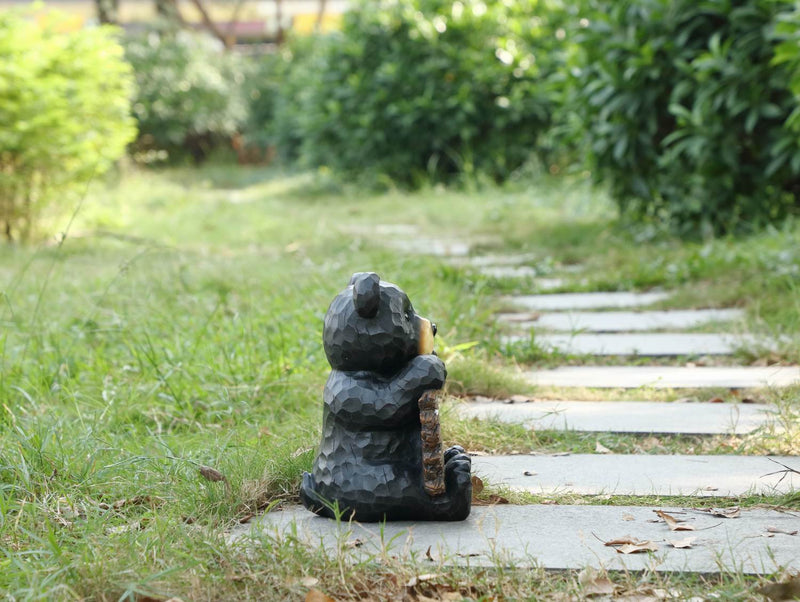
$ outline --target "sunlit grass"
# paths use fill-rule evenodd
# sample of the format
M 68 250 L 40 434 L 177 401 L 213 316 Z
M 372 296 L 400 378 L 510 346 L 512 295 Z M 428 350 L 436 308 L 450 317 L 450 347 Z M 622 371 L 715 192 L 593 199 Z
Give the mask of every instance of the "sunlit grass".
M 398 190 L 376 195 L 347 187 L 320 174 L 214 167 L 125 174 L 117 184 L 95 186 L 61 244 L 0 248 L 0 591 L 30 599 L 135 599 L 137 592 L 198 598 L 303 599 L 306 575 L 336 598 L 352 599 L 366 587 L 391 597 L 416 570 L 396 563 L 386 566 L 353 564 L 296 546 L 266 542 L 255 554 L 225 547 L 222 530 L 277 501 L 295 500 L 299 473 L 309 467 L 318 438 L 322 389 L 329 369 L 321 348 L 321 321 L 330 301 L 355 271 L 372 270 L 406 290 L 418 311 L 439 324 L 439 349 L 449 366 L 449 393 L 500 396 L 530 392 L 520 373 L 531 365 L 587 361 L 542 353 L 535 345 L 503 346 L 491 316 L 498 294 L 521 291 L 523 285 L 511 279 L 495 279 L 425 254 L 404 254 L 386 247 L 375 225 L 408 225 L 403 236 L 421 249 L 430 238 L 479 240 L 481 253 L 530 253 L 538 273 L 568 278 L 565 290 L 670 288 L 677 295 L 663 306 L 743 306 L 750 328 L 791 338 L 775 359 L 756 353 L 746 361 L 796 360 L 800 315 L 798 260 L 800 230 L 793 226 L 745 239 L 682 244 L 669 239 L 637 240 L 637 233 L 617 227 L 609 201 L 581 181 L 547 181 L 467 193 L 433 188 L 412 195 Z M 603 445 L 620 452 L 673 453 L 797 453 L 797 392 L 769 393 L 790 429 L 741 438 L 601 436 Z M 599 435 L 536 432 L 508 425 L 460 421 L 444 411 L 444 437 L 475 450 L 592 452 Z M 473 598 L 544 596 L 557 592 L 581 595 L 575 575 L 546 575 L 543 571 L 483 573 L 447 568 L 454 585 L 473 579 Z M 689 593 L 710 587 L 728 596 L 744 596 L 753 583 L 745 577 L 724 577 L 710 585 L 696 577 L 617 576 L 631 586 L 644 578 L 679 585 Z M 577 391 L 585 399 L 641 398 L 642 392 Z M 722 393 L 649 391 L 651 399 Z M 203 465 L 221 472 L 225 480 L 209 481 L 198 471 Z M 565 392 L 542 388 L 535 394 L 556 399 Z M 64 230 L 66 221 L 53 216 L 54 231 Z

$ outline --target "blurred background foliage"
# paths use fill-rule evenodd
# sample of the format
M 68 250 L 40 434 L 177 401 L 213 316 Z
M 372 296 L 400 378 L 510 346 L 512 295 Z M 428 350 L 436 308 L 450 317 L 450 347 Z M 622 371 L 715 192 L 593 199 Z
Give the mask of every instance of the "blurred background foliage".
M 130 114 L 129 100 L 133 89 L 132 69 L 123 59 L 123 51 L 112 28 L 102 27 L 88 30 L 64 31 L 58 18 L 33 22 L 14 10 L 0 14 L 0 220 L 1 236 L 10 241 L 28 238 L 34 230 L 37 218 L 48 205 L 64 198 L 70 191 L 83 189 L 91 179 L 101 174 L 124 154 L 126 145 L 135 137 L 135 126 Z
M 175 19 L 134 32 L 110 34 L 106 28 L 69 33 L 69 40 L 101 40 L 112 48 L 120 40 L 137 82 L 129 104 L 140 133 L 128 150 L 135 161 L 180 163 L 234 155 L 241 163 L 281 162 L 304 167 L 329 168 L 333 173 L 371 185 L 414 188 L 432 183 L 473 186 L 533 174 L 590 172 L 594 180 L 610 190 L 624 217 L 692 237 L 751 231 L 798 214 L 800 198 L 800 6 L 792 0 L 455 0 L 356 0 L 337 31 L 284 36 L 268 51 L 244 53 L 217 29 L 201 31 Z M 60 61 L 46 72 L 29 69 L 29 85 L 45 85 L 55 69 L 88 91 L 100 78 L 119 91 L 128 89 L 126 68 L 81 60 L 93 74 L 75 76 L 70 61 Z M 6 65 L 0 80 L 0 115 L 8 130 L 27 126 L 27 117 L 12 110 L 16 74 Z M 65 44 L 66 34 L 28 23 L 39 44 Z M 3 38 L 3 53 L 21 53 L 31 42 L 18 35 Z M 129 139 L 128 119 L 119 115 L 120 131 L 103 156 Z M 19 174 L 19 152 L 2 153 L 2 170 Z M 1 220 L 10 221 L 9 194 L 4 188 Z M 100 104 L 119 112 L 121 100 Z M 41 158 L 43 175 L 55 157 Z
M 226 143 L 246 125 L 249 113 L 244 83 L 250 74 L 252 64 L 239 54 L 226 51 L 222 43 L 208 35 L 164 24 L 149 30 L 129 35 L 125 41 L 125 56 L 132 66 L 136 77 L 136 94 L 131 108 L 138 124 L 140 134 L 132 149 L 140 160 L 151 160 L 159 156 L 155 151 L 164 151 L 175 160 L 187 154 L 198 162 L 205 160 L 213 149 Z

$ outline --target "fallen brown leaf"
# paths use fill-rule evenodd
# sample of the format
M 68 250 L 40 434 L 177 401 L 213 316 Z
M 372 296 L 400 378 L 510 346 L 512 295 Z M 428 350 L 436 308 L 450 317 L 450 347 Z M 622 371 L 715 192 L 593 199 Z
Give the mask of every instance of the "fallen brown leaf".
M 626 544 L 616 548 L 617 552 L 625 555 L 630 554 L 650 552 L 654 552 L 658 550 L 658 545 L 651 541 L 647 541 L 636 544 Z
M 634 521 L 635 519 L 635 517 L 631 514 L 626 514 L 628 513 L 624 514 L 623 513 L 622 520 L 625 521 Z
M 473 499 L 483 491 L 484 487 L 483 481 L 476 475 L 471 476 L 472 488 L 472 493 Z
M 426 551 L 425 556 L 427 560 L 433 562 L 435 561 L 431 554 L 431 547 L 433 547 L 429 545 Z
M 702 512 L 706 512 L 715 517 L 726 518 L 731 518 L 729 519 L 738 518 L 741 516 L 741 511 L 739 506 L 733 506 L 726 508 L 721 508 L 701 509 Z
M 687 537 L 683 539 L 679 540 L 668 540 L 668 542 L 672 547 L 682 549 L 686 549 L 691 548 L 694 541 L 695 541 L 696 537 L 692 536 L 693 537 Z
M 629 544 L 637 543 L 639 541 L 629 536 L 625 536 L 623 537 L 603 542 L 605 546 L 615 546 Z
M 759 588 L 758 591 L 769 600 L 774 601 L 778 601 L 791 600 L 800 597 L 800 575 L 793 575 L 784 582 L 767 584 Z
M 436 579 L 443 576 L 443 573 L 431 573 L 429 574 L 424 574 L 416 576 L 409 580 L 405 585 L 408 588 L 413 588 L 420 584 Z
M 307 594 L 305 598 L 305 602 L 336 602 L 335 600 L 319 590 L 315 589 L 310 589 Z
M 613 451 L 603 445 L 598 441 L 597 440 L 595 448 L 595 452 L 599 454 L 609 454 Z
M 591 567 L 587 567 L 580 572 L 578 576 L 578 580 L 585 596 L 588 597 L 613 595 L 618 588 L 607 576 L 606 574 Z
M 724 403 L 724 399 L 720 397 L 717 396 L 710 399 L 709 398 L 709 403 Z
M 767 531 L 774 534 L 783 534 L 787 535 L 794 536 L 798 534 L 798 530 L 788 531 L 777 528 L 776 527 L 768 526 Z
M 651 541 L 643 541 L 635 539 L 629 536 L 604 542 L 605 546 L 615 547 L 617 553 L 626 554 L 640 553 L 659 550 L 657 544 Z
M 695 529 L 694 525 L 685 524 L 684 522 L 665 512 L 660 510 L 653 510 L 657 515 L 665 521 L 671 531 L 694 531 Z
M 224 474 L 217 470 L 211 467 L 202 465 L 198 469 L 199 473 L 207 480 L 214 482 L 227 481 L 227 479 Z
M 350 540 L 345 543 L 346 548 L 357 548 L 363 546 L 364 542 L 361 539 L 357 538 L 356 539 Z

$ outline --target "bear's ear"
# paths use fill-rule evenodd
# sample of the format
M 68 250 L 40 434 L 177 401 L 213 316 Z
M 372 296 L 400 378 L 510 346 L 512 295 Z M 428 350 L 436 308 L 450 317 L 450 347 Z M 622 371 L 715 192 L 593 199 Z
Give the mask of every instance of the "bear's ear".
M 353 298 L 355 307 L 360 317 L 369 318 L 376 316 L 380 297 L 380 279 L 378 275 L 374 273 L 362 272 L 353 275 L 349 283 L 353 286 Z

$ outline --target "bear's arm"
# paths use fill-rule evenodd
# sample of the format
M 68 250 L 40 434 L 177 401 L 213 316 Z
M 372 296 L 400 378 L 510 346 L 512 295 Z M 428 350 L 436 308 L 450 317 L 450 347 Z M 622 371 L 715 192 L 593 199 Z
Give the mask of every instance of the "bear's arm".
M 418 401 L 424 390 L 439 389 L 443 386 L 446 375 L 444 364 L 438 357 L 432 355 L 416 356 L 405 368 L 389 380 L 378 380 L 373 373 L 332 371 L 325 389 L 325 402 L 333 414 L 340 420 L 353 425 L 372 427 L 394 428 L 407 422 L 419 413 Z

